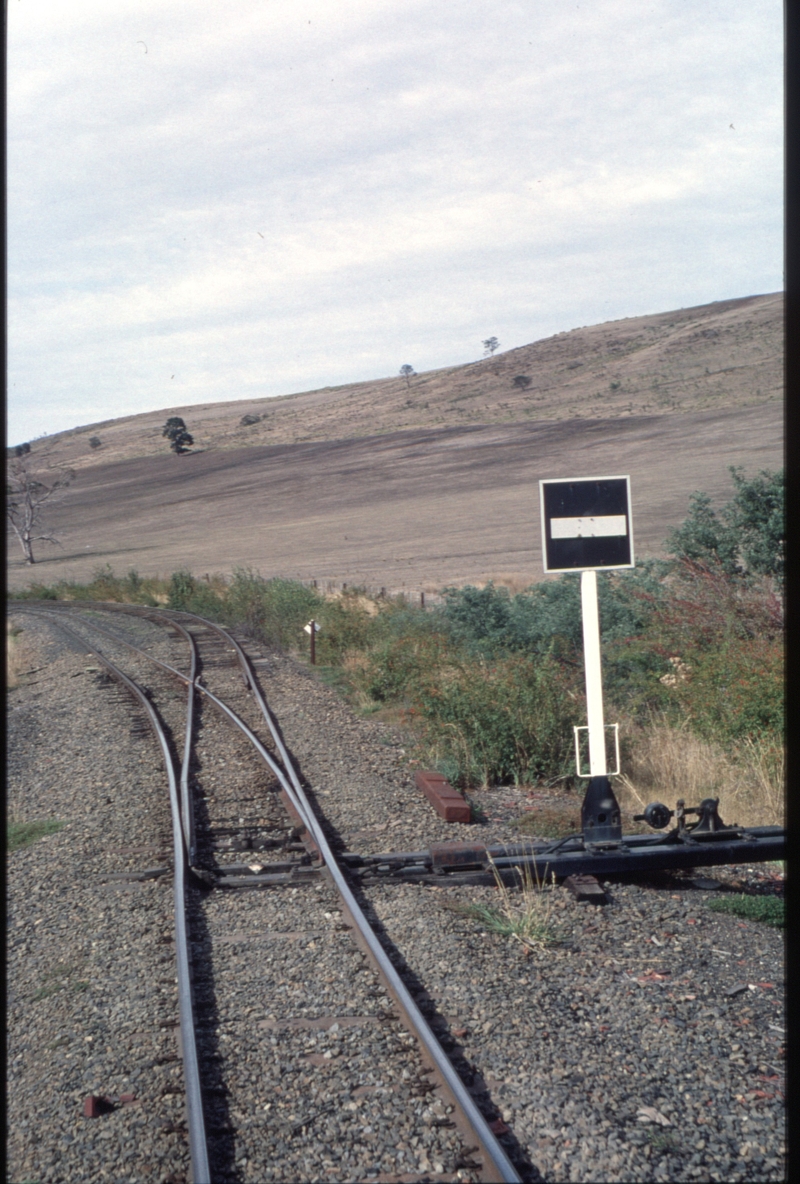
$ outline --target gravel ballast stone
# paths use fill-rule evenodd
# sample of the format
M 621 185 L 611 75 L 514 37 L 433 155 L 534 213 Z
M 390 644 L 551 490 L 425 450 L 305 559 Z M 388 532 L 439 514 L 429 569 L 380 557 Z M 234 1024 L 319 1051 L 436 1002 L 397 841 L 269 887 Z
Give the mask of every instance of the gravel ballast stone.
M 526 952 L 518 942 L 489 933 L 457 907 L 500 903 L 491 887 L 367 882 L 354 887 L 395 962 L 490 1121 L 494 1122 L 525 1180 L 783 1180 L 783 1092 L 784 1019 L 782 931 L 704 907 L 726 890 L 781 892 L 774 868 L 703 868 L 646 885 L 605 881 L 606 906 L 577 901 L 561 887 L 551 897 L 559 944 Z M 128 699 L 97 670 L 97 662 L 30 613 L 13 615 L 42 668 L 8 693 L 9 805 L 18 820 L 60 819 L 64 828 L 8 856 L 8 1173 L 16 1181 L 188 1180 L 182 1069 L 178 1053 L 171 879 L 114 881 L 103 876 L 171 863 L 171 827 L 160 755 L 152 738 L 130 724 Z M 350 937 L 333 887 L 319 879 L 305 887 L 244 892 L 191 889 L 201 1044 L 218 1065 L 217 1091 L 209 1100 L 218 1180 L 465 1179 L 462 1141 L 379 980 Z M 487 822 L 451 825 L 438 818 L 417 788 L 399 735 L 384 724 L 358 718 L 309 668 L 246 641 L 264 691 L 335 848 L 370 854 L 471 838 L 484 843 L 517 841 L 511 790 L 485 793 Z M 293 837 L 273 780 L 240 737 L 203 709 L 193 783 L 200 817 L 238 847 L 213 853 L 218 862 L 286 860 L 285 849 L 241 849 L 239 834 Z M 223 662 L 207 676 L 266 739 L 266 727 Z M 145 622 L 123 626 L 166 660 L 185 667 L 185 648 Z M 178 743 L 182 709 L 177 684 L 152 676 L 170 726 Z M 95 1119 L 82 1116 L 87 1095 L 137 1097 Z

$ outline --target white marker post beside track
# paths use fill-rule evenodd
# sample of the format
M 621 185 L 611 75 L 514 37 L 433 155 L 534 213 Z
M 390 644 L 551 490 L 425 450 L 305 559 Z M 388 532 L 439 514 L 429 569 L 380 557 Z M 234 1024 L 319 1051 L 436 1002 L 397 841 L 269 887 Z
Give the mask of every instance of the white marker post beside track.
M 590 776 L 607 776 L 603 703 L 598 600 L 597 593 L 597 573 L 593 570 L 581 572 L 581 594 L 588 732 L 589 744 Z
M 310 634 L 310 662 L 313 666 L 316 660 L 315 651 L 315 646 L 316 634 L 320 629 L 320 625 L 313 619 L 304 627 L 304 631 Z
M 584 841 L 617 842 L 621 839 L 620 812 L 608 776 L 603 699 L 597 583 L 597 570 L 615 570 L 634 567 L 629 476 L 566 480 L 540 480 L 544 572 L 580 572 L 589 753 L 589 784 L 582 808 Z M 580 754 L 576 731 L 576 751 L 577 773 L 581 777 Z

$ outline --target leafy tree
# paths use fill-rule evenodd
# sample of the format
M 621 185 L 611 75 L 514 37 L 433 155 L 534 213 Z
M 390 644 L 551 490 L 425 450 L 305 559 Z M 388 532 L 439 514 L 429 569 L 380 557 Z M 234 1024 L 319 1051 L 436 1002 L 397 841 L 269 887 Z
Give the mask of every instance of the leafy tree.
M 26 563 L 32 565 L 35 561 L 32 545 L 40 540 L 58 544 L 58 540 L 53 533 L 43 529 L 44 506 L 68 486 L 74 476 L 69 470 L 57 469 L 54 475 L 45 474 L 46 480 L 33 473 L 26 462 L 21 457 L 9 469 L 6 484 L 6 500 L 7 518 L 21 546 Z
M 194 442 L 193 438 L 186 429 L 185 423 L 181 417 L 170 417 L 167 421 L 162 432 L 162 436 L 170 439 L 170 448 L 177 454 L 182 454 L 188 452 L 189 448 Z
M 725 510 L 732 529 L 738 533 L 741 557 L 747 569 L 753 573 L 773 575 L 782 580 L 784 567 L 785 531 L 785 475 L 783 471 L 773 473 L 765 470 L 748 482 L 741 467 L 731 467 L 730 471 L 735 487 L 734 497 Z
M 667 550 L 679 558 L 694 562 L 718 564 L 727 575 L 741 575 L 745 571 L 753 574 L 772 575 L 781 583 L 783 577 L 785 537 L 785 478 L 783 470 L 775 473 L 764 470 L 751 480 L 746 479 L 742 468 L 731 466 L 729 470 L 734 483 L 734 496 L 718 513 L 712 508 L 710 496 L 697 491 L 691 496 L 689 517 L 666 539 Z
M 491 356 L 499 347 L 500 343 L 496 336 L 492 336 L 482 342 L 486 356 Z
M 713 509 L 709 495 L 703 492 L 697 491 L 691 495 L 689 515 L 681 525 L 669 535 L 666 541 L 667 550 L 678 558 L 695 562 L 709 562 L 720 565 L 726 574 L 733 575 L 737 568 L 736 559 L 738 547 L 737 539 L 730 527 Z
M 530 377 L 525 375 L 517 375 L 513 380 L 513 385 L 519 389 L 525 389 L 529 387 L 532 381 Z
M 409 364 L 405 364 L 401 366 L 399 373 L 405 378 L 408 387 L 410 387 L 410 379 L 416 373 L 413 367 Z
M 95 436 L 89 438 L 89 443 L 90 447 L 94 450 L 102 446 L 102 442 L 100 438 Z

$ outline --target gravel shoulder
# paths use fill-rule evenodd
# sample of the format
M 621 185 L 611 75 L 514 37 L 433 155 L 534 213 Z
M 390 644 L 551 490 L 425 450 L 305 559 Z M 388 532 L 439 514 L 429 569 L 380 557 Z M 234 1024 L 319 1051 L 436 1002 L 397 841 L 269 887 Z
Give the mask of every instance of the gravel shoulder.
M 561 944 L 527 954 L 516 942 L 487 933 L 452 906 L 498 902 L 493 888 L 373 884 L 359 889 L 405 974 L 487 1113 L 507 1127 L 528 1180 L 783 1180 L 783 933 L 707 909 L 711 891 L 693 886 L 697 873 L 648 885 L 609 883 L 606 907 L 577 903 L 561 888 L 550 901 Z M 135 728 L 117 731 L 124 704 L 83 653 L 70 649 L 43 623 L 19 614 L 35 670 L 8 692 L 8 803 L 17 820 L 60 819 L 64 829 L 7 856 L 9 1179 L 178 1181 L 186 1171 L 181 1069 L 176 1049 L 171 887 L 167 881 L 123 883 L 102 878 L 125 868 L 159 865 L 169 848 L 170 826 L 158 752 Z M 361 958 L 337 930 L 336 903 L 326 885 L 282 898 L 283 919 L 266 928 L 261 893 L 235 898 L 212 892 L 206 902 L 208 940 L 228 949 L 232 967 L 247 969 L 241 989 L 218 983 L 216 1047 L 255 1031 L 274 1041 L 274 1062 L 308 1066 L 284 1076 L 285 1095 L 253 1095 L 252 1110 L 237 1116 L 233 1178 L 257 1180 L 265 1152 L 284 1156 L 285 1173 L 308 1180 L 305 1145 L 315 1143 L 313 1179 L 458 1179 L 444 1114 L 428 1114 L 431 1144 L 418 1148 L 392 1117 L 392 1093 L 414 1091 L 413 1058 L 394 1029 L 380 1020 L 387 1000 L 357 965 Z M 502 790 L 487 798 L 487 823 L 456 827 L 440 820 L 415 788 L 400 738 L 384 724 L 358 718 L 308 667 L 250 646 L 264 691 L 305 780 L 340 847 L 356 851 L 413 850 L 451 839 L 513 840 L 514 795 Z M 343 1066 L 365 1041 L 386 1042 L 384 1074 L 359 1081 Z M 781 891 L 769 868 L 710 870 L 709 875 L 756 890 Z M 132 1093 L 137 1099 L 96 1121 L 82 1117 L 85 1096 Z M 259 1059 L 254 1034 L 234 1072 L 282 1079 Z M 362 1016 L 362 1025 L 314 1028 L 316 1018 Z M 365 1153 L 342 1158 L 331 1153 L 343 1139 Z M 316 1115 L 323 1124 L 319 1138 L 301 1126 Z M 386 1151 L 406 1142 L 405 1166 Z
M 7 856 L 7 996 L 8 1114 L 7 1168 L 10 1180 L 101 1180 L 115 1163 L 116 1179 L 159 1180 L 184 1152 L 175 1131 L 182 1120 L 182 1077 L 172 1022 L 177 1005 L 172 940 L 173 928 L 172 893 L 169 881 L 117 882 L 103 878 L 128 868 L 159 865 L 170 850 L 170 825 L 159 756 L 149 739 L 118 726 L 128 708 L 88 655 L 70 648 L 44 624 L 22 614 L 15 620 L 38 655 L 38 670 L 8 694 L 8 805 L 16 821 L 58 819 L 63 829 Z M 117 1095 L 135 1093 L 137 1101 L 113 1111 L 100 1122 L 83 1118 L 84 1099 L 90 1095 Z

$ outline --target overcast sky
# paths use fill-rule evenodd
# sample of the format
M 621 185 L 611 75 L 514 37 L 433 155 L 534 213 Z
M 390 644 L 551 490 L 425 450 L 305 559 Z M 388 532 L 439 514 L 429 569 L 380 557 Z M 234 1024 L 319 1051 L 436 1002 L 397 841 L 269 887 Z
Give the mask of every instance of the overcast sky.
M 479 359 L 484 338 L 495 334 L 505 350 L 577 326 L 782 289 L 782 10 L 780 0 L 525 0 L 71 0 L 9 0 L 8 163 L 9 443 L 125 414 L 184 404 L 275 395 L 394 374 L 406 362 L 420 371 Z

